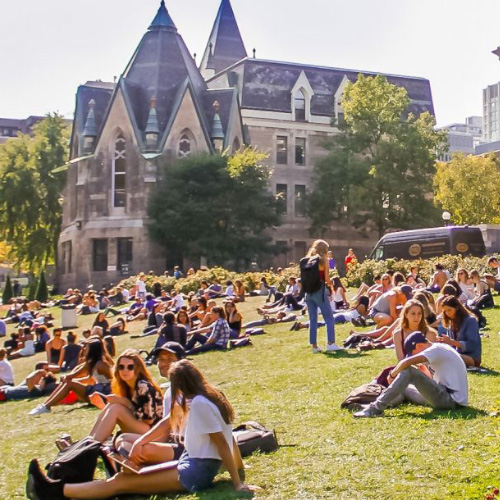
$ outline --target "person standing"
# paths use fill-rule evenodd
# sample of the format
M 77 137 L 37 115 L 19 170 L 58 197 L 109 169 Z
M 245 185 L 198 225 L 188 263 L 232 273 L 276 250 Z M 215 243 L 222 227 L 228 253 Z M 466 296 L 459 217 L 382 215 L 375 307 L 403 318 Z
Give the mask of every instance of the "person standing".
M 345 268 L 346 274 L 348 273 L 352 266 L 353 267 L 357 262 L 357 258 L 352 248 L 348 249 L 348 253 L 345 258 Z
M 301 277 L 301 282 L 303 289 L 306 293 L 305 298 L 309 315 L 309 333 L 311 348 L 313 353 L 323 352 L 317 343 L 318 309 L 319 308 L 323 316 L 327 329 L 327 336 L 328 342 L 326 347 L 326 351 L 337 351 L 342 349 L 335 344 L 335 329 L 332 309 L 330 304 L 331 292 L 331 282 L 329 274 L 329 264 L 327 252 L 330 246 L 325 240 L 316 240 L 310 248 L 306 256 L 300 261 Z
M 336 261 L 333 255 L 333 253 L 332 251 L 328 251 L 327 256 L 328 254 L 329 270 L 332 271 L 336 268 Z

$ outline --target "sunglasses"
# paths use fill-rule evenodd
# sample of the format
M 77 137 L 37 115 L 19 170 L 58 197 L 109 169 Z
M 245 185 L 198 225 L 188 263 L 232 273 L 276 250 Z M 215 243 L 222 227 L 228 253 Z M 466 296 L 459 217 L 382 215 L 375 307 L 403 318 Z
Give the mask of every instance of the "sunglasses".
M 119 364 L 118 367 L 119 371 L 123 371 L 126 370 L 130 371 L 134 371 L 135 366 L 133 365 L 135 364 L 122 365 L 124 364 Z

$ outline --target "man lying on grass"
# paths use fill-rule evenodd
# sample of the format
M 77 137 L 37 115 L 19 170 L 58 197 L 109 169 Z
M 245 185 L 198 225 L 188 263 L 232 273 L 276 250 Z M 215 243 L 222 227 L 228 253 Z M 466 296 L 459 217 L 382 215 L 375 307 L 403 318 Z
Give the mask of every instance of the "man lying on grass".
M 455 409 L 468 404 L 468 386 L 466 366 L 460 355 L 453 348 L 446 344 L 429 342 L 421 332 L 414 332 L 405 340 L 404 349 L 407 357 L 399 362 L 397 366 L 391 371 L 389 380 L 392 381 L 389 387 L 372 403 L 366 406 L 360 411 L 353 415 L 358 418 L 375 417 L 383 415 L 385 409 L 401 396 L 409 384 L 414 385 L 430 406 L 439 409 Z M 434 373 L 432 380 L 415 367 L 422 363 L 427 363 Z

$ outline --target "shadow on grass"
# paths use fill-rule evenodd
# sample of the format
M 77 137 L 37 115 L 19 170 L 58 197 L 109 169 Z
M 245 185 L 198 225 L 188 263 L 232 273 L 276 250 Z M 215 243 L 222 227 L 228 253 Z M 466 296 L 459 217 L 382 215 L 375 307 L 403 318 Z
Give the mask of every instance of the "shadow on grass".
M 475 368 L 469 369 L 467 370 L 469 374 L 471 374 L 489 377 L 496 377 L 500 376 L 500 372 L 499 372 L 495 370 L 484 367 L 480 367 L 482 368 Z
M 330 358 L 347 358 L 352 359 L 366 356 L 366 353 L 362 352 L 354 351 L 343 350 L 341 351 L 327 351 L 323 352 L 324 355 Z
M 455 410 L 440 410 L 434 409 L 427 413 L 418 413 L 406 412 L 400 416 L 405 418 L 409 417 L 412 418 L 416 418 L 424 420 L 451 419 L 452 420 L 469 420 L 488 416 L 488 412 L 472 407 L 467 407 Z M 411 406 L 407 407 L 411 409 Z

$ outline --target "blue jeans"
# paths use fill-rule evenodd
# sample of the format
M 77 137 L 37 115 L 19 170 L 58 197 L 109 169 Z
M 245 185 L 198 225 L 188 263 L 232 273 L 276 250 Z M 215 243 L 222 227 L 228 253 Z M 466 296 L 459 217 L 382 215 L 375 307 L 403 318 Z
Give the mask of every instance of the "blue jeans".
M 327 337 L 329 343 L 335 343 L 335 331 L 333 315 L 328 295 L 324 286 L 319 290 L 311 294 L 306 294 L 306 300 L 309 316 L 309 327 L 310 345 L 316 345 L 317 341 L 318 316 L 317 309 L 319 308 L 322 314 L 327 327 Z

